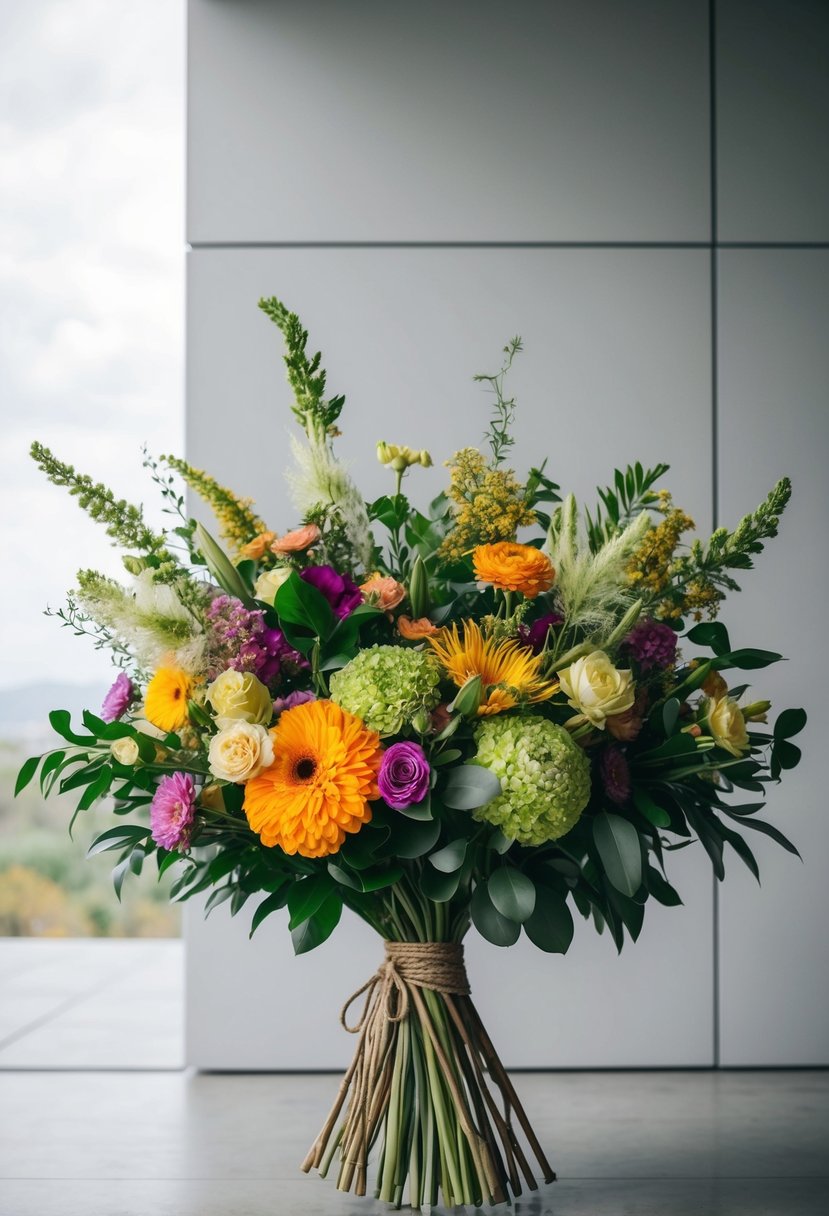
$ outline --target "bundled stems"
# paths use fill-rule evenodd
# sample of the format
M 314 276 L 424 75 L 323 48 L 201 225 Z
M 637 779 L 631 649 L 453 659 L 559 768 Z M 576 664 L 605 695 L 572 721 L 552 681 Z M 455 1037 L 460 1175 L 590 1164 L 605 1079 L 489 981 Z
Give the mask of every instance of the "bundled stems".
M 343 1026 L 359 1036 L 355 1058 L 344 1078 L 330 1114 L 302 1166 L 306 1173 L 315 1167 L 324 1177 L 338 1156 L 337 1188 L 364 1196 L 367 1188 L 369 1152 L 380 1144 L 374 1197 L 400 1208 L 406 1200 L 415 1210 L 436 1204 L 441 1196 L 447 1206 L 503 1203 L 538 1185 L 528 1157 L 535 1156 L 544 1183 L 555 1178 L 512 1085 L 471 1000 L 459 942 L 386 942 L 386 959 L 377 972 L 351 999 L 342 1013 Z M 365 1005 L 356 1026 L 347 1024 L 348 1008 L 365 993 Z M 519 1137 L 519 1127 L 529 1146 L 529 1155 Z

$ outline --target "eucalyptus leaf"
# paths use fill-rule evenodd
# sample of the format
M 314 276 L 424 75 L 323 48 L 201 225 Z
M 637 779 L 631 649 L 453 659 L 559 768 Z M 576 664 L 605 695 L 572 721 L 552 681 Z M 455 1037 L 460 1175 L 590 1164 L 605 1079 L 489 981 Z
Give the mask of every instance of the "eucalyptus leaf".
M 535 904 L 532 914 L 524 923 L 524 931 L 530 940 L 540 949 L 549 953 L 566 953 L 572 941 L 574 928 L 572 916 L 566 902 L 566 897 L 558 894 L 545 887 L 537 886 Z
M 434 868 L 444 873 L 450 874 L 461 869 L 466 856 L 467 842 L 466 838 L 457 838 L 449 843 L 439 850 L 431 854 L 428 860 Z
M 639 836 L 634 826 L 627 820 L 618 815 L 603 812 L 596 816 L 593 825 L 593 836 L 603 866 L 610 882 L 621 893 L 630 897 L 638 890 L 642 880 L 642 857 Z
M 536 889 L 533 880 L 512 865 L 504 865 L 492 873 L 488 881 L 489 896 L 496 909 L 507 919 L 522 924 L 531 917 L 536 904 Z
M 504 917 L 493 904 L 488 892 L 487 884 L 484 882 L 477 885 L 472 896 L 470 908 L 472 922 L 484 938 L 495 945 L 504 947 L 513 945 L 518 939 L 522 928 L 519 924 Z
M 487 768 L 476 764 L 465 764 L 450 770 L 443 785 L 441 796 L 445 804 L 453 809 L 464 810 L 472 810 L 485 805 L 501 794 L 501 784 L 499 778 Z

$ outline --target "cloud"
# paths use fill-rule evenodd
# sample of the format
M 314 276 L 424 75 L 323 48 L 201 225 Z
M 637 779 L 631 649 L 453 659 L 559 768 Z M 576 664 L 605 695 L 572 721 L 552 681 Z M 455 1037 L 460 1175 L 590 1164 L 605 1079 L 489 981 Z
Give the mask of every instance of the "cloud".
M 91 565 L 117 573 L 117 558 L 104 535 L 61 491 L 49 486 L 27 458 L 30 441 L 38 437 L 61 456 L 137 502 L 153 492 L 141 468 L 140 445 L 146 440 L 156 452 L 181 449 L 183 429 L 184 129 L 184 0 L 72 0 L 30 0 L 24 5 L 4 5 L 0 68 L 0 408 L 4 419 L 0 461 L 0 556 L 6 590 L 0 609 L 0 628 L 10 644 L 0 674 L 2 686 L 56 676 L 83 681 L 100 672 L 103 660 L 40 615 L 45 604 L 60 605 L 78 567 Z M 158 520 L 158 506 L 151 498 L 148 512 Z

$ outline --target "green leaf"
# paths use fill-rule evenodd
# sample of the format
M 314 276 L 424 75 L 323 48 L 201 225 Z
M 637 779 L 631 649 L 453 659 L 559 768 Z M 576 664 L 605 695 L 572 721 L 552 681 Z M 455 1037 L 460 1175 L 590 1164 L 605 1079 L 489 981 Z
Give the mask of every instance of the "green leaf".
M 451 763 L 461 757 L 462 753 L 460 749 L 456 748 L 449 748 L 432 757 L 430 762 L 433 769 Z
M 86 857 L 91 857 L 105 851 L 120 849 L 147 839 L 150 835 L 150 829 L 139 825 L 123 824 L 106 830 L 94 839 L 87 852 Z
M 27 759 L 21 767 L 16 780 L 14 795 L 16 797 L 23 791 L 33 778 L 41 760 L 42 756 L 35 756 Z
M 329 861 L 327 865 L 327 869 L 330 876 L 339 884 L 361 892 L 364 890 L 363 884 L 359 875 L 350 873 L 347 869 L 333 862 Z
M 210 572 L 225 592 L 241 601 L 247 608 L 254 607 L 254 602 L 243 579 L 220 545 L 201 523 L 196 523 L 194 538 L 197 548 L 204 558 Z
M 610 883 L 623 894 L 630 897 L 639 889 L 642 879 L 642 858 L 639 837 L 635 827 L 627 820 L 617 815 L 603 812 L 594 818 L 593 835 L 602 863 Z
M 431 795 L 428 793 L 422 802 L 410 804 L 409 806 L 396 808 L 396 813 L 401 814 L 410 819 L 424 821 L 434 819 L 431 802 Z
M 666 906 L 676 906 L 681 905 L 682 901 L 677 891 L 669 884 L 655 867 L 648 865 L 645 879 L 648 890 L 653 897 L 660 903 Z
M 52 788 L 58 773 L 66 757 L 65 751 L 55 751 L 45 757 L 43 763 L 40 774 L 40 786 L 44 797 L 48 795 Z M 47 779 L 54 773 L 51 782 Z
M 439 850 L 431 854 L 428 860 L 436 869 L 446 874 L 450 874 L 460 870 L 463 865 L 466 856 L 467 842 L 466 838 L 457 838 L 449 843 Z
M 397 858 L 412 859 L 420 857 L 429 852 L 436 844 L 440 834 L 440 823 L 436 820 L 420 821 L 400 819 L 396 822 L 393 832 L 391 845 L 393 853 Z
M 806 711 L 801 708 L 792 708 L 784 711 L 779 715 L 775 723 L 773 732 L 775 739 L 788 739 L 800 733 L 806 725 L 807 717 Z
M 773 757 L 777 765 L 784 770 L 791 769 L 797 766 L 801 758 L 802 754 L 800 748 L 784 739 L 778 739 L 773 746 Z
M 384 889 L 399 881 L 403 874 L 402 866 L 392 865 L 380 870 L 372 870 L 362 871 L 360 875 L 363 892 L 369 892 Z
M 505 865 L 493 872 L 488 881 L 489 896 L 496 909 L 508 920 L 524 923 L 530 918 L 534 910 L 536 901 L 536 886 L 529 877 L 511 865 Z
M 299 955 L 314 949 L 325 941 L 329 937 L 340 920 L 343 904 L 340 894 L 335 889 L 326 898 L 313 915 L 292 930 L 292 941 L 295 954 Z
M 472 810 L 485 805 L 501 794 L 501 784 L 499 778 L 487 768 L 476 764 L 465 764 L 449 771 L 442 789 L 442 798 L 446 805 L 454 809 L 463 810 Z
M 506 854 L 515 842 L 514 840 L 506 836 L 500 828 L 496 828 L 487 839 L 487 847 L 502 855 Z
M 290 887 L 287 901 L 290 914 L 289 928 L 293 930 L 317 911 L 334 890 L 334 884 L 328 873 L 319 873 L 300 880 Z
M 662 708 L 662 718 L 663 728 L 666 736 L 669 737 L 673 735 L 679 716 L 680 708 L 679 699 L 671 698 L 665 702 Z
M 572 941 L 574 930 L 573 920 L 565 897 L 545 887 L 537 886 L 535 904 L 532 914 L 524 923 L 524 932 L 537 948 L 549 953 L 566 953 Z
M 274 606 L 281 621 L 305 627 L 322 640 L 327 640 L 333 631 L 336 623 L 332 610 L 326 599 L 316 587 L 302 580 L 293 570 L 289 577 L 277 591 Z
M 114 868 L 112 872 L 112 880 L 115 893 L 118 900 L 120 903 L 123 884 L 126 877 L 130 869 L 130 858 L 128 857 L 121 860 Z
M 249 939 L 251 938 L 258 927 L 269 915 L 285 906 L 285 898 L 281 889 L 267 896 L 257 907 L 254 912 L 251 923 L 251 928 L 249 934 Z
M 703 622 L 694 626 L 686 635 L 688 640 L 697 645 L 709 647 L 719 656 L 730 652 L 730 642 L 726 627 L 720 622 Z
M 769 837 L 790 853 L 803 860 L 795 845 L 776 827 L 766 822 L 752 818 L 738 819 L 742 827 L 751 828 Z
M 470 907 L 472 922 L 485 939 L 498 946 L 511 946 L 517 941 L 521 931 L 521 926 L 503 916 L 494 905 L 489 895 L 486 882 L 482 882 L 477 885 L 473 894 Z
M 214 908 L 224 902 L 232 896 L 234 891 L 234 886 L 230 883 L 215 889 L 206 900 L 204 908 L 204 917 L 207 918 Z
M 782 655 L 778 653 L 754 648 L 745 648 L 722 655 L 712 661 L 712 667 L 719 670 L 727 669 L 732 667 L 742 670 L 753 670 L 763 668 L 782 660 Z
M 442 903 L 452 899 L 456 893 L 459 885 L 462 871 L 459 869 L 452 872 L 442 872 L 434 868 L 431 864 L 427 863 L 424 867 L 421 877 L 420 888 L 424 895 L 434 902 Z
M 49 712 L 49 721 L 54 731 L 67 741 L 82 747 L 94 745 L 97 741 L 92 735 L 82 736 L 73 732 L 71 728 L 71 716 L 68 710 L 59 710 Z
M 652 824 L 657 827 L 670 827 L 671 819 L 670 814 L 663 808 L 656 803 L 647 790 L 641 786 L 635 785 L 632 789 L 632 800 L 637 810 Z

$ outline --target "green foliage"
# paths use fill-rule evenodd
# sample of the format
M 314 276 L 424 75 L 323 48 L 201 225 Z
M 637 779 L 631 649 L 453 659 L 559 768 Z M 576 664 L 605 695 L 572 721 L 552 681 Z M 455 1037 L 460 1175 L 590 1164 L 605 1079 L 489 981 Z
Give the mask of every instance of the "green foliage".
M 510 429 L 514 420 L 516 405 L 515 397 L 507 398 L 504 394 L 504 379 L 511 368 L 515 357 L 523 348 L 520 336 L 514 336 L 503 349 L 505 359 L 499 371 L 492 375 L 478 374 L 473 377 L 474 381 L 488 384 L 494 396 L 493 415 L 484 437 L 492 453 L 492 463 L 495 467 L 503 462 L 509 448 L 515 444 Z
M 335 425 L 346 399 L 343 395 L 325 399 L 327 373 L 321 366 L 321 356 L 319 352 L 310 357 L 307 353 L 308 331 L 304 329 L 298 316 L 275 297 L 260 299 L 258 306 L 282 332 L 287 350 L 284 356 L 289 382 L 296 398 L 292 411 L 310 439 L 335 434 Z
M 593 516 L 585 509 L 585 516 L 588 539 L 592 552 L 597 552 L 615 536 L 619 535 L 640 512 L 657 504 L 660 495 L 652 488 L 670 468 L 668 464 L 660 463 L 651 469 L 644 469 L 639 461 L 623 470 L 614 470 L 614 486 L 596 490 L 603 506 L 597 507 Z

